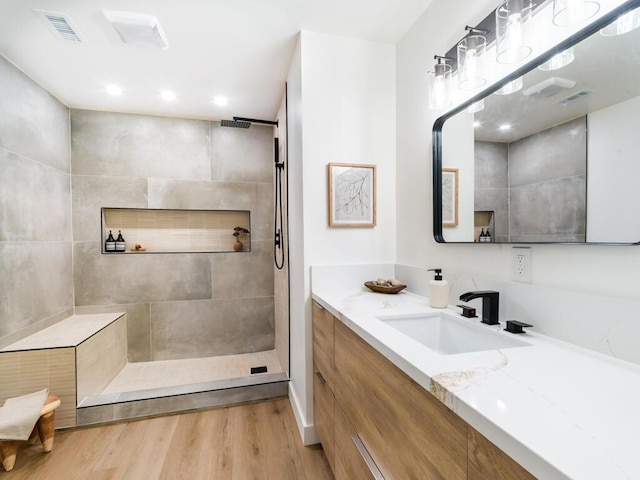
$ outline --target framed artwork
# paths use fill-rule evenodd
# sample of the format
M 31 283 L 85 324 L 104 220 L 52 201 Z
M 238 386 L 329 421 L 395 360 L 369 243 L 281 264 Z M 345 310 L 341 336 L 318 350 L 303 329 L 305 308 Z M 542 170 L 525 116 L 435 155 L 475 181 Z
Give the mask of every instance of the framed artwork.
M 376 165 L 336 163 L 328 163 L 329 196 L 329 227 L 372 227 L 376 225 Z
M 443 227 L 456 227 L 458 224 L 458 169 L 446 168 L 442 168 L 442 221 Z

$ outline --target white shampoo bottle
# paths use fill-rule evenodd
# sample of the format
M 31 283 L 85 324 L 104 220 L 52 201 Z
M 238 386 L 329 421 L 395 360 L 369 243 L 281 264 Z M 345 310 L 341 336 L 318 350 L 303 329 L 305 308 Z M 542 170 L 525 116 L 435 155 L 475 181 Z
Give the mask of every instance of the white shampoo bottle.
M 442 278 L 441 269 L 436 268 L 427 270 L 435 272 L 435 278 L 429 282 L 429 287 L 428 298 L 430 306 L 434 308 L 445 308 L 448 306 L 449 292 L 449 285 L 447 281 Z

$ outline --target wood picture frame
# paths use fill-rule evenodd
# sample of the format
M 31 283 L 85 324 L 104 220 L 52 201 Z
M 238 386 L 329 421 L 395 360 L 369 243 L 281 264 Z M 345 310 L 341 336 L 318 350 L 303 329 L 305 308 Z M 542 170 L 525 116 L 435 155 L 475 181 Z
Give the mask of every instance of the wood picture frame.
M 442 168 L 442 223 L 443 227 L 454 227 L 458 226 L 458 169 L 448 168 Z
M 376 166 L 366 164 L 328 163 L 328 190 L 329 194 L 328 211 L 330 227 L 374 227 L 376 223 Z

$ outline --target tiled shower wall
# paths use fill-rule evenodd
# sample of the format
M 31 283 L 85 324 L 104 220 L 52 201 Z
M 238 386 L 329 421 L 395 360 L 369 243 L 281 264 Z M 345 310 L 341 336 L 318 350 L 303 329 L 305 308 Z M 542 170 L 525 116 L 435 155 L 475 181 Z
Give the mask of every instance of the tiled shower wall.
M 528 242 L 585 242 L 586 232 L 586 117 L 581 117 L 508 144 L 488 142 L 475 142 L 475 210 L 495 211 L 495 241 Z
M 71 110 L 71 171 L 73 218 L 74 281 L 76 313 L 127 311 L 128 317 L 129 361 L 140 361 L 191 358 L 269 350 L 274 348 L 274 281 L 272 251 L 273 193 L 273 128 L 254 125 L 249 129 L 224 128 L 216 122 L 79 110 Z M 160 209 L 251 210 L 251 251 L 222 253 L 101 255 L 100 207 L 156 208 Z
M 6 60 L 0 55 L 0 348 L 72 314 L 73 300 L 69 133 L 69 109 Z

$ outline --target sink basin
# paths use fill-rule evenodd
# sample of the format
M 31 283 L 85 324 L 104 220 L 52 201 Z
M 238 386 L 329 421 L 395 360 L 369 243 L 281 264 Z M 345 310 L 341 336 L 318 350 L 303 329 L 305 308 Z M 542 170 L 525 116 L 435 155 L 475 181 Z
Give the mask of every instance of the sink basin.
M 462 320 L 440 314 L 430 315 L 382 317 L 377 318 L 383 322 L 438 353 L 445 355 L 527 346 L 529 344 L 488 329 L 481 325 L 475 325 Z

